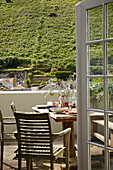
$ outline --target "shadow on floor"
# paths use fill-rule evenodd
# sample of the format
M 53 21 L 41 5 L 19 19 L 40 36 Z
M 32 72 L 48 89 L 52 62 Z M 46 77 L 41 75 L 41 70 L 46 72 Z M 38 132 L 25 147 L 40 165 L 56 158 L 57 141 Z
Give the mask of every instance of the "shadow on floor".
M 11 142 L 7 141 L 9 142 L 5 142 L 4 152 L 3 169 L 4 170 L 18 170 L 18 162 L 16 158 L 16 160 L 12 159 L 15 157 L 15 153 L 14 152 L 17 148 L 17 142 L 15 141 Z M 34 160 L 33 165 L 33 170 L 50 170 L 50 164 L 48 160 L 40 160 L 38 161 Z M 54 169 L 57 170 L 64 170 L 65 168 L 65 164 L 60 160 L 61 161 L 56 161 L 54 164 Z M 72 157 L 71 159 L 70 157 L 70 170 L 76 170 L 77 168 L 77 159 L 76 157 Z M 58 139 L 54 142 L 54 145 L 58 146 L 62 146 L 63 145 L 63 141 L 62 137 Z M 22 170 L 26 170 L 26 162 L 23 158 L 22 163 Z M 77 148 L 77 141 L 75 136 L 75 145 Z

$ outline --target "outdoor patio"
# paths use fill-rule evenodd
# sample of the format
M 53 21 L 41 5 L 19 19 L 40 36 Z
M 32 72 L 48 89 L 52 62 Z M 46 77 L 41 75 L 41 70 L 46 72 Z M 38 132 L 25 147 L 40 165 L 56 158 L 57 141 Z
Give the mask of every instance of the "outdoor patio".
M 7 140 L 5 143 L 4 152 L 3 170 L 8 170 L 12 169 L 17 170 L 18 168 L 18 161 L 17 159 L 13 159 L 15 155 L 14 151 L 17 149 L 17 143 L 14 139 L 14 141 Z M 93 153 L 92 158 L 92 170 L 103 170 L 104 168 L 105 161 L 104 160 L 104 155 L 102 149 L 98 147 L 94 146 L 92 146 L 91 149 Z M 50 165 L 49 160 L 38 160 L 40 161 L 34 160 L 33 165 L 33 169 L 36 170 L 50 170 Z M 77 156 L 78 158 L 77 150 L 75 151 L 76 155 L 75 157 L 71 157 L 70 160 L 70 170 L 77 170 Z M 54 166 L 55 170 L 64 170 L 65 165 L 64 164 L 61 160 L 57 160 L 54 164 Z M 62 137 L 61 137 L 55 141 L 54 145 L 59 146 L 63 146 Z M 22 169 L 25 170 L 26 168 L 26 164 L 25 160 L 22 160 Z M 75 146 L 77 149 L 77 139 L 75 135 Z M 113 156 L 113 154 L 111 154 L 111 159 Z M 95 139 L 96 141 L 98 140 L 96 139 Z M 99 143 L 101 142 L 99 141 L 98 141 Z M 112 162 L 112 159 L 111 160 Z
M 17 142 L 15 141 L 7 141 L 5 142 L 4 153 L 3 170 L 8 170 L 12 169 L 17 170 L 18 168 L 18 161 L 16 158 L 15 160 L 13 159 L 15 155 L 14 151 L 16 150 L 17 146 Z M 48 160 L 44 160 L 44 161 L 42 160 L 38 161 L 34 160 L 33 167 L 34 170 L 50 170 L 50 164 Z M 70 170 L 76 170 L 77 168 L 77 157 L 71 157 L 70 160 Z M 55 170 L 60 170 L 60 169 L 62 170 L 66 168 L 63 168 L 64 166 L 63 162 L 60 161 L 62 160 L 57 160 L 54 164 L 54 166 Z M 54 144 L 54 145 L 61 146 L 63 145 L 62 138 L 61 136 L 58 141 L 57 139 Z M 22 168 L 23 170 L 26 169 L 26 163 L 24 159 L 22 162 Z M 77 148 L 77 140 L 75 136 L 75 145 Z M 76 153 L 77 156 L 77 151 L 75 151 Z

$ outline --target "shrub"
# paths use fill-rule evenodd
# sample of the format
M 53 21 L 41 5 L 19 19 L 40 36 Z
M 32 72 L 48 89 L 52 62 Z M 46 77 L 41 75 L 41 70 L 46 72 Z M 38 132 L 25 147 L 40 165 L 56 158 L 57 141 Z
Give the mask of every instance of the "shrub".
M 34 65 L 33 63 L 30 68 L 32 70 L 30 71 L 34 71 L 36 67 L 35 63 Z
M 72 62 L 68 62 L 70 63 L 66 64 L 65 69 L 71 71 L 76 71 L 76 64 Z
M 28 72 L 28 76 L 31 80 L 33 78 L 33 74 L 30 72 L 29 74 Z
M 29 89 L 30 85 L 30 79 L 26 79 L 25 83 L 26 81 L 26 85 Z
M 4 58 L 3 63 L 3 67 L 6 68 L 16 68 L 20 63 L 17 57 L 13 57 L 12 56 Z
M 39 70 L 35 70 L 33 74 L 42 75 L 44 75 L 42 74 L 44 73 Z
M 34 78 L 39 77 L 43 77 L 43 75 L 33 75 Z
M 32 64 L 36 65 L 36 60 L 32 59 L 31 62 L 31 66 Z
M 44 76 L 47 77 L 54 77 L 54 75 L 50 73 L 45 73 Z
M 26 58 L 22 57 L 24 58 L 19 58 L 19 64 L 22 66 L 28 66 L 28 64 L 31 64 L 31 59 L 30 58 Z
M 90 69 L 91 74 L 96 75 L 101 75 L 103 72 L 103 67 L 101 66 L 91 66 Z
M 69 78 L 69 76 L 73 73 L 70 71 L 57 71 L 55 74 L 56 78 L 59 79 L 64 79 L 65 80 Z

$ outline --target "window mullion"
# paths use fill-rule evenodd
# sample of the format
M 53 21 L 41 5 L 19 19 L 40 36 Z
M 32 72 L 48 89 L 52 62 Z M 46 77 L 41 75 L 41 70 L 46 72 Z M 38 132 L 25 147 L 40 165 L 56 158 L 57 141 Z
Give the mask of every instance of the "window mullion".
M 104 61 L 103 65 L 103 69 L 104 81 L 104 126 L 105 124 L 104 128 L 104 132 L 105 136 L 104 140 L 105 144 L 105 169 L 108 170 L 109 168 L 109 155 L 107 147 L 108 141 L 109 137 L 108 139 L 108 133 L 109 135 L 108 130 L 109 130 L 108 127 L 108 114 L 106 114 L 107 106 L 107 93 L 108 95 L 107 88 L 107 83 L 108 85 L 106 77 L 107 69 L 107 64 L 106 49 L 106 41 L 104 41 L 106 38 L 106 18 L 107 20 L 106 15 L 106 6 L 108 5 L 103 4 L 103 63 Z

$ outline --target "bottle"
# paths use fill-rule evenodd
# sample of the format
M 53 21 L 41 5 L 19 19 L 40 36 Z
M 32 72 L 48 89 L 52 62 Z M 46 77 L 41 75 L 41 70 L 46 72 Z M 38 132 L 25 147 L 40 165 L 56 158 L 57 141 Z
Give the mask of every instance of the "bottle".
M 61 98 L 61 107 L 64 107 L 65 102 L 64 97 L 64 95 L 62 95 Z
M 75 108 L 76 106 L 76 99 L 75 94 L 72 98 L 72 107 Z

